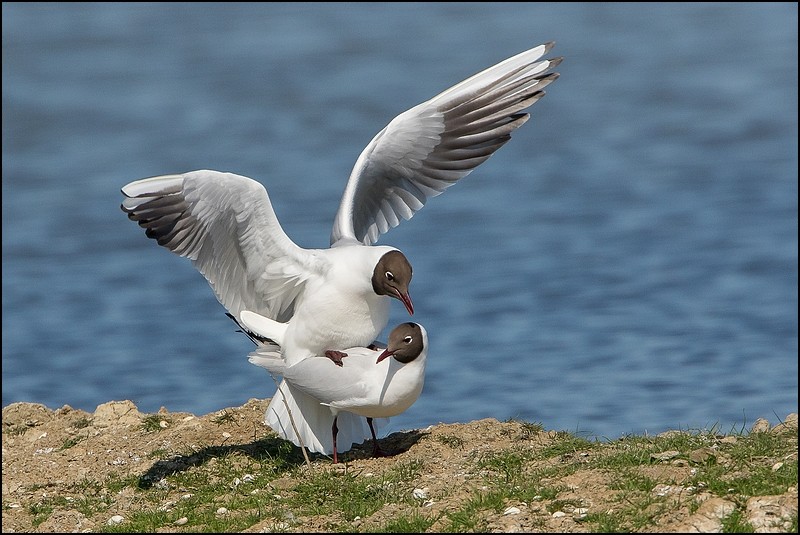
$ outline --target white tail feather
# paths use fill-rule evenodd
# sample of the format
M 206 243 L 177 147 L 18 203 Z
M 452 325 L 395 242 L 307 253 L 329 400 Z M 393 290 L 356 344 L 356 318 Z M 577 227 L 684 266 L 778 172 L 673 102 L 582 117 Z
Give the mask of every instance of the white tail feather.
M 329 455 L 333 453 L 332 431 L 333 415 L 329 407 L 321 405 L 318 400 L 282 381 L 267 409 L 264 422 L 283 438 L 292 442 L 299 447 L 302 443 L 311 451 Z M 337 428 L 337 451 L 341 453 L 349 450 L 355 444 L 359 444 L 372 437 L 365 418 L 351 413 L 342 411 L 338 413 Z M 385 418 L 372 420 L 377 433 L 389 420 Z M 289 416 L 290 410 L 300 436 L 296 435 Z

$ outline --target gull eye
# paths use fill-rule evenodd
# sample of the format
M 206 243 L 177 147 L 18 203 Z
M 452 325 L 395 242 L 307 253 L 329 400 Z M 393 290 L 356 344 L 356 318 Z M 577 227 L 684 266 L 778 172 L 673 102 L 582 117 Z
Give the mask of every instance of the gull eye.
M 387 280 L 392 281 L 394 280 L 394 276 L 392 272 L 388 271 L 385 274 Z
M 406 344 L 410 344 L 413 340 L 414 339 L 410 336 L 406 336 L 404 339 L 404 341 Z

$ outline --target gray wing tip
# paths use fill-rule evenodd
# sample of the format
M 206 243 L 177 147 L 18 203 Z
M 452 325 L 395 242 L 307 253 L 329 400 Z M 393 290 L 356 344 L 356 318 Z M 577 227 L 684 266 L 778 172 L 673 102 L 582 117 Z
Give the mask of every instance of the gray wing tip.
M 554 48 L 556 44 L 556 40 L 552 40 L 547 42 L 546 42 L 542 45 L 540 45 L 545 47 L 544 53 L 546 54 L 547 53 Z
M 553 58 L 548 60 L 549 62 L 548 68 L 554 68 L 561 64 L 564 58 L 563 56 L 558 56 L 560 57 Z

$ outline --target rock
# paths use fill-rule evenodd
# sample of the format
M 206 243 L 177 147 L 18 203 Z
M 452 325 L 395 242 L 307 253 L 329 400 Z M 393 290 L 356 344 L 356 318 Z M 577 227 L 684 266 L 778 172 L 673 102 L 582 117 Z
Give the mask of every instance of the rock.
M 779 533 L 786 532 L 791 528 L 792 518 L 797 516 L 798 508 L 797 495 L 791 496 L 784 495 L 780 496 L 763 496 L 750 498 L 746 505 L 746 516 L 748 521 L 753 527 L 756 533 Z
M 653 453 L 649 456 L 652 460 L 663 461 L 669 460 L 681 454 L 679 451 L 671 450 L 659 453 Z
M 680 533 L 718 533 L 722 532 L 722 519 L 728 516 L 734 511 L 736 507 L 734 503 L 718 497 L 711 497 L 702 503 L 696 512 L 683 522 L 669 531 Z
M 50 410 L 43 404 L 23 402 L 16 402 L 8 405 L 2 409 L 2 423 L 4 431 L 17 426 L 35 427 L 41 425 L 54 419 L 54 412 Z
M 93 424 L 98 427 L 109 427 L 117 425 L 124 426 L 138 425 L 141 423 L 142 415 L 136 406 L 132 401 L 127 400 L 125 401 L 112 401 L 99 405 L 95 411 Z
M 751 429 L 751 433 L 759 433 L 768 432 L 770 429 L 770 424 L 765 418 L 760 418 L 756 420 Z
M 779 433 L 790 432 L 797 433 L 798 429 L 798 413 L 792 413 L 787 416 L 783 422 L 778 424 L 769 431 L 772 433 Z
M 716 451 L 708 447 L 704 447 L 692 451 L 689 455 L 689 459 L 691 462 L 703 464 L 710 462 L 716 461 L 717 455 Z

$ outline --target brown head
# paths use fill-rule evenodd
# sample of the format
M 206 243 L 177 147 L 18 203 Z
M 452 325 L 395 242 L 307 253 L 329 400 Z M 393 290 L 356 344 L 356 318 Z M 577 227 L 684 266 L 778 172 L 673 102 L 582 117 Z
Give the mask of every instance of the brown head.
M 393 250 L 384 254 L 379 260 L 374 269 L 372 277 L 372 286 L 377 295 L 386 295 L 399 299 L 404 305 L 410 315 L 414 313 L 413 305 L 409 293 L 409 286 L 412 276 L 412 267 L 404 254 L 397 250 Z
M 425 347 L 425 338 L 422 328 L 418 323 L 408 322 L 399 325 L 393 329 L 389 336 L 387 348 L 381 353 L 376 362 L 377 364 L 386 358 L 392 356 L 401 363 L 406 364 L 414 360 L 421 355 Z

